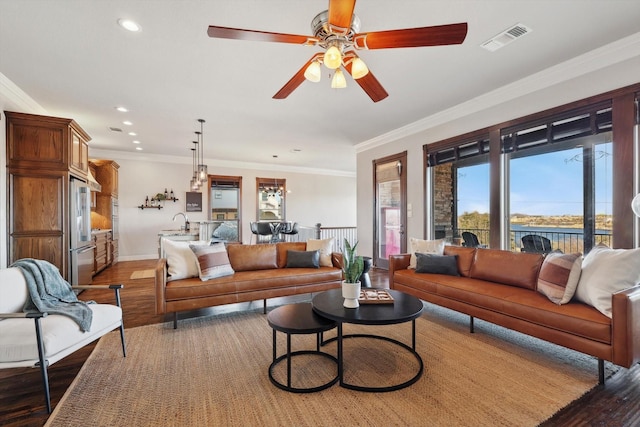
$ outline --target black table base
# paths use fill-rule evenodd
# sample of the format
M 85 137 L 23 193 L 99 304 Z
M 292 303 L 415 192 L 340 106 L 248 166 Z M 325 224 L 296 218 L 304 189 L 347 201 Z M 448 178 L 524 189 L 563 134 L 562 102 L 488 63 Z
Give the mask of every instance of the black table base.
M 366 392 L 389 392 L 399 390 L 410 386 L 420 379 L 424 370 L 424 365 L 421 356 L 415 351 L 415 320 L 412 321 L 412 347 L 400 341 L 384 336 L 369 334 L 348 334 L 344 335 L 342 332 L 342 324 L 338 324 L 338 335 L 325 342 L 337 341 L 338 349 L 338 356 L 337 360 L 338 366 L 338 377 L 340 386 L 348 389 Z M 419 365 L 417 373 L 413 377 L 406 381 L 395 385 L 375 387 L 358 385 L 347 383 L 344 379 L 343 352 L 343 340 L 353 338 L 365 338 L 381 340 L 392 343 L 406 350 L 414 356 Z
M 323 332 L 335 328 L 336 323 L 318 316 L 313 312 L 311 304 L 306 303 L 283 306 L 275 309 L 268 316 L 268 322 L 273 330 L 273 360 L 268 369 L 268 374 L 271 381 L 275 386 L 283 390 L 296 393 L 308 393 L 320 391 L 328 388 L 338 382 L 339 376 L 337 375 L 326 383 L 313 387 L 292 387 L 291 382 L 292 374 L 291 361 L 294 356 L 309 355 L 319 356 L 331 360 L 338 366 L 338 358 L 319 349 L 329 341 L 323 341 Z M 309 334 L 316 333 L 316 350 L 309 350 L 291 351 L 291 334 Z M 283 361 L 287 361 L 287 375 L 286 384 L 275 379 L 273 372 L 276 366 Z M 286 334 L 286 353 L 277 357 L 277 330 Z
M 288 352 L 276 358 L 271 364 L 268 371 L 271 382 L 277 387 L 283 390 L 295 393 L 310 393 L 320 391 L 328 388 L 337 383 L 339 379 L 338 375 L 334 378 L 324 384 L 313 387 L 308 387 L 304 388 L 291 386 L 291 360 L 294 356 L 303 355 L 312 355 L 324 357 L 338 363 L 338 359 L 334 356 L 324 352 L 309 350 L 302 350 L 300 351 Z M 276 380 L 273 375 L 273 371 L 278 364 L 284 360 L 287 360 L 287 383 L 286 385 Z

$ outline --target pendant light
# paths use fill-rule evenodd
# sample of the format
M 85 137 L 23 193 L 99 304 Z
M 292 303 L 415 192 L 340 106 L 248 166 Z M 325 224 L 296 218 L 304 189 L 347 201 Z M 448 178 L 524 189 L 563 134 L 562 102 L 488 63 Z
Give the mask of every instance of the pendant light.
M 192 158 L 193 174 L 192 178 L 190 182 L 190 190 L 195 191 L 199 190 L 200 186 L 200 181 L 199 183 L 198 176 L 196 166 L 196 148 L 191 148 L 192 154 Z M 193 141 L 193 142 L 197 147 L 198 142 L 197 141 Z
M 200 123 L 199 142 L 200 154 L 198 168 L 197 167 L 198 173 L 198 179 L 201 185 L 205 185 L 208 180 L 208 168 L 206 164 L 204 164 L 204 140 L 203 125 L 205 121 L 204 119 L 197 119 Z

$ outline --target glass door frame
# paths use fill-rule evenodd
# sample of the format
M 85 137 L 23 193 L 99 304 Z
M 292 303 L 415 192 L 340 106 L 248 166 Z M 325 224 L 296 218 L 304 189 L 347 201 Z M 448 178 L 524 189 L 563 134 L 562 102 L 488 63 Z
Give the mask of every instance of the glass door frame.
M 388 163 L 396 162 L 399 171 L 400 189 L 400 229 L 399 227 L 400 242 L 399 253 L 407 253 L 407 239 L 406 235 L 407 213 L 407 151 L 399 153 L 382 158 L 373 160 L 373 192 L 374 196 L 373 211 L 373 263 L 377 268 L 388 269 L 389 265 L 388 259 L 380 254 L 379 229 L 381 225 L 381 219 L 378 214 L 379 210 L 379 201 L 377 171 L 377 166 Z

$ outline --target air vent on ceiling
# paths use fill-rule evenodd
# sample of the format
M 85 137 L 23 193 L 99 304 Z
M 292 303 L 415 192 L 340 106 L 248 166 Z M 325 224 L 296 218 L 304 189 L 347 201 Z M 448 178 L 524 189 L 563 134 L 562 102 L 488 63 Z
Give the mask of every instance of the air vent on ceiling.
M 123 132 L 121 128 L 111 127 L 109 127 L 109 130 L 113 132 Z
M 492 52 L 514 41 L 524 35 L 532 31 L 532 29 L 520 23 L 518 23 L 490 39 L 480 46 Z

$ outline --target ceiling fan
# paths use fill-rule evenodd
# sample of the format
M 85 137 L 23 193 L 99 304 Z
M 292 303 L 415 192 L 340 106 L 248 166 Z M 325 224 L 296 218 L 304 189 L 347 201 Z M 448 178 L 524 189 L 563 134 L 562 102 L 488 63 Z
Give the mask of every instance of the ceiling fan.
M 328 10 L 320 13 L 313 19 L 311 25 L 314 36 L 297 35 L 215 26 L 209 26 L 208 35 L 213 38 L 218 38 L 286 43 L 321 47 L 326 51 L 315 54 L 272 98 L 283 99 L 290 95 L 305 79 L 316 82 L 321 78 L 321 62 L 329 69 L 335 70 L 331 86 L 335 88 L 345 87 L 346 83 L 341 67 L 349 73 L 375 103 L 389 96 L 386 91 L 357 54 L 356 50 L 433 46 L 461 44 L 465 39 L 467 32 L 467 23 L 463 23 L 364 33 L 359 33 L 361 20 L 353 13 L 356 0 L 329 0 Z

